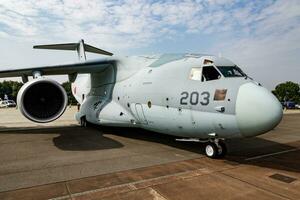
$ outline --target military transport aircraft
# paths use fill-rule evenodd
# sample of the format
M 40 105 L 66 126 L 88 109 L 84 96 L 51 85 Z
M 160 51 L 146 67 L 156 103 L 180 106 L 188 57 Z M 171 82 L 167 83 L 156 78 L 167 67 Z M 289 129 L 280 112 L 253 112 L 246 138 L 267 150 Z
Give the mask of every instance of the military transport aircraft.
M 84 127 L 89 123 L 108 126 L 131 127 L 138 127 L 161 133 L 173 135 L 182 139 L 204 142 L 206 143 L 205 152 L 208 157 L 217 158 L 226 155 L 226 146 L 223 140 L 230 138 L 252 137 L 267 132 L 277 126 L 282 118 L 282 106 L 272 93 L 250 78 L 236 65 L 227 59 L 215 56 L 196 54 L 168 54 L 144 56 L 116 57 L 111 53 L 86 44 L 81 40 L 77 43 L 43 45 L 33 46 L 38 49 L 75 50 L 78 54 L 80 62 L 61 65 L 0 71 L 0 77 L 22 77 L 22 81 L 25 83 L 19 92 L 17 100 L 19 109 L 25 117 L 34 122 L 45 123 L 58 119 L 65 111 L 68 99 L 66 93 L 60 84 L 55 81 L 43 76 L 67 74 L 72 85 L 73 94 L 81 106 L 76 116 L 77 121 Z M 110 56 L 99 60 L 86 61 L 85 51 Z M 28 76 L 33 76 L 33 81 L 28 81 Z

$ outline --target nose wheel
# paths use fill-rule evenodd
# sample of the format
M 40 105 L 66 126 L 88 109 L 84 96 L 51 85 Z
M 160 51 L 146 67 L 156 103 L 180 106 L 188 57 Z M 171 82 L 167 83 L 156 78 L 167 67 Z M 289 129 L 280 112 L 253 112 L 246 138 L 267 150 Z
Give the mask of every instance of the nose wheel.
M 205 153 L 207 157 L 212 158 L 221 158 L 225 156 L 227 152 L 227 148 L 225 142 L 221 140 L 215 139 L 215 140 L 208 142 L 205 147 Z

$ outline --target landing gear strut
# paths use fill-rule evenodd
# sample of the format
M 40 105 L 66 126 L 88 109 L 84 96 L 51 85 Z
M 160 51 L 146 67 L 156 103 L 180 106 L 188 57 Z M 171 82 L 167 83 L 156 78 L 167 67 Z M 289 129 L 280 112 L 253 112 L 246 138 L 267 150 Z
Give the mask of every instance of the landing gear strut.
M 221 158 L 225 156 L 227 152 L 227 148 L 226 145 L 223 140 L 216 139 L 212 139 L 214 140 L 211 140 L 206 144 L 205 151 L 207 157 L 212 158 Z
M 83 127 L 87 127 L 88 125 L 88 123 L 85 117 L 81 117 L 80 120 L 80 126 Z

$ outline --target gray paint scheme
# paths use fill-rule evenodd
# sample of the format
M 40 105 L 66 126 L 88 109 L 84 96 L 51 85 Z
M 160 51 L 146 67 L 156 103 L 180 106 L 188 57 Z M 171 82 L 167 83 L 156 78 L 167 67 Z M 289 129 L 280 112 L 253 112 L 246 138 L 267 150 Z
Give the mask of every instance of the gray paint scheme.
M 14 70 L 8 70 L 0 72 L 0 77 L 29 76 L 35 71 L 40 71 L 43 75 L 66 74 L 76 74 L 76 78 L 72 86 L 73 94 L 81 105 L 81 110 L 76 114 L 76 118 L 79 122 L 82 116 L 92 123 L 102 125 L 129 127 L 139 127 L 163 133 L 184 137 L 207 139 L 211 137 L 223 138 L 244 137 L 254 136 L 263 133 L 255 128 L 253 133 L 251 127 L 245 125 L 245 119 L 253 117 L 248 115 L 241 109 L 245 106 L 253 107 L 257 105 L 244 105 L 241 100 L 237 103 L 237 99 L 245 99 L 240 97 L 240 86 L 250 84 L 254 87 L 243 87 L 243 95 L 249 94 L 249 99 L 262 97 L 261 101 L 266 101 L 274 106 L 276 118 L 270 121 L 268 116 L 262 119 L 264 127 L 264 132 L 278 124 L 283 112 L 278 110 L 278 102 L 274 101 L 269 94 L 256 96 L 255 89 L 261 87 L 255 82 L 246 77 L 224 78 L 223 76 L 216 80 L 203 82 L 189 79 L 191 69 L 195 67 L 201 68 L 205 59 L 212 60 L 212 66 L 235 66 L 232 62 L 223 58 L 198 54 L 166 54 L 164 55 L 121 57 L 113 57 L 106 59 L 71 64 Z M 200 95 L 205 92 L 210 94 L 208 105 L 202 105 L 180 104 L 183 92 L 199 94 L 200 102 L 204 97 Z M 214 94 L 217 89 L 227 89 L 227 94 L 224 101 L 214 101 Z M 224 107 L 225 111 L 221 113 L 219 107 Z M 244 91 L 250 88 L 254 91 L 251 97 L 252 91 Z M 82 100 L 82 94 L 87 98 Z M 259 112 L 253 114 L 258 117 Z M 235 112 L 238 106 L 239 113 Z M 241 112 L 244 117 L 239 117 Z

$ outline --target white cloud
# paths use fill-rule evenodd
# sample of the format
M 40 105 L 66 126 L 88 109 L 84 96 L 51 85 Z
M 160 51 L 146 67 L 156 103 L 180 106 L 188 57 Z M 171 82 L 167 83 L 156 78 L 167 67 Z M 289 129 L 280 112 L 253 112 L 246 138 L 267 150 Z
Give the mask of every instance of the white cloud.
M 1 12 L 0 19 L 0 23 L 5 25 L 6 31 L 12 35 L 18 37 L 28 36 L 29 40 L 33 38 L 42 40 L 46 38 L 61 39 L 78 39 L 78 37 L 83 36 L 96 42 L 101 41 L 107 41 L 108 44 L 114 43 L 115 48 L 124 48 L 139 47 L 150 44 L 155 40 L 162 37 L 166 34 L 175 30 L 180 26 L 188 31 L 195 30 L 195 27 L 202 27 L 195 24 L 200 24 L 204 20 L 199 20 L 199 15 L 203 8 L 203 4 L 199 2 L 186 0 L 186 1 L 172 0 L 161 2 L 158 1 L 153 3 L 145 0 L 113 1 L 92 0 L 88 1 L 78 0 L 53 1 L 49 0 L 40 1 L 26 0 L 24 1 L 12 0 L 10 1 L 0 1 L 0 6 Z M 121 37 L 124 43 L 117 43 Z M 0 26 L 0 30 L 5 28 Z M 192 21 L 197 22 L 193 24 Z
M 222 51 L 223 55 L 231 58 L 243 66 L 247 66 L 246 71 L 255 78 L 260 81 L 270 89 L 280 82 L 291 80 L 300 83 L 300 68 L 298 59 L 300 55 L 300 3 L 296 0 L 291 0 L 289 1 L 278 1 L 255 14 L 238 15 L 243 19 L 246 18 L 251 18 L 249 24 L 255 22 L 255 25 L 252 25 L 250 33 L 242 36 L 230 39 L 214 46 L 213 49 Z
M 210 49 L 213 54 L 220 52 L 249 67 L 260 66 L 262 58 L 267 65 L 263 67 L 269 70 L 274 68 L 273 63 L 291 62 L 289 64 L 294 70 L 297 63 L 292 56 L 300 56 L 300 34 L 299 30 L 300 20 L 300 0 L 267 0 L 263 1 L 257 0 L 252 1 L 234 0 L 171 0 L 159 1 L 137 0 L 45 0 L 41 1 L 29 0 L 0 0 L 0 39 L 21 44 L 60 42 L 72 42 L 82 38 L 91 43 L 114 52 L 127 52 L 127 49 L 134 49 L 146 47 L 160 43 L 164 44 L 165 40 L 173 39 L 175 42 L 177 37 L 186 37 L 204 34 L 216 42 Z M 39 63 L 37 60 L 27 64 Z M 12 48 L 11 45 L 7 44 L 7 48 Z M 191 51 L 198 48 L 191 47 Z M 27 54 L 33 54 L 29 50 Z M 289 75 L 285 76 L 295 78 Z

